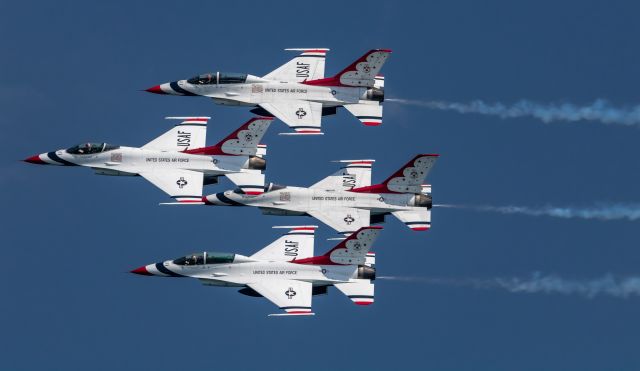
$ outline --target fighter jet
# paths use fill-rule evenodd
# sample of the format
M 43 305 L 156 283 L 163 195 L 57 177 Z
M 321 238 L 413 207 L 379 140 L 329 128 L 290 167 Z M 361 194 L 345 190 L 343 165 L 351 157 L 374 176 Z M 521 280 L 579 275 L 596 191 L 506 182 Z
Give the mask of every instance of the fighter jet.
M 382 103 L 384 99 L 384 77 L 378 74 L 392 50 L 386 49 L 371 50 L 334 76 L 324 78 L 325 56 L 328 49 L 316 48 L 314 49 L 285 49 L 303 52 L 295 58 L 262 77 L 241 73 L 213 72 L 199 75 L 189 79 L 165 83 L 145 90 L 157 94 L 210 97 L 215 103 L 224 105 L 256 107 L 250 111 L 259 115 L 276 117 L 294 129 L 296 133 L 286 133 L 286 135 L 321 135 L 321 120 L 322 116 L 335 114 L 338 107 L 343 107 L 359 119 L 364 125 L 375 126 L 382 124 Z
M 340 233 L 348 235 L 362 227 L 384 222 L 385 215 L 391 214 L 402 221 L 412 230 L 421 231 L 429 229 L 431 225 L 431 210 L 432 204 L 431 185 L 422 184 L 439 155 L 435 154 L 419 154 L 380 184 L 371 185 L 371 171 L 373 160 L 341 160 L 346 166 L 308 188 L 285 186 L 270 184 L 262 195 L 254 196 L 246 195 L 240 190 L 231 190 L 206 196 L 201 199 L 205 205 L 222 206 L 252 206 L 260 208 L 263 214 L 286 216 L 311 216 L 326 224 Z
M 172 120 L 179 120 L 178 124 L 165 133 L 139 148 L 112 145 L 105 143 L 85 143 L 68 148 L 33 156 L 23 160 L 34 164 L 90 167 L 99 175 L 126 176 L 141 176 L 165 192 L 172 198 L 181 203 L 201 202 L 203 185 L 218 183 L 218 176 L 225 176 L 239 187 L 247 195 L 261 194 L 264 189 L 264 175 L 262 171 L 266 168 L 266 162 L 263 158 L 266 153 L 266 146 L 259 143 L 273 119 L 261 117 L 251 119 L 216 145 L 205 147 L 206 127 L 209 117 L 166 117 Z
M 273 227 L 276 228 L 290 228 L 290 231 L 269 245 L 249 257 L 232 253 L 206 252 L 194 253 L 175 259 L 139 267 L 130 272 L 142 275 L 166 277 L 194 277 L 209 286 L 241 287 L 239 292 L 249 296 L 264 297 L 284 311 L 270 316 L 314 315 L 311 308 L 312 296 L 328 293 L 328 286 L 333 286 L 350 298 L 356 305 L 369 305 L 374 302 L 375 254 L 370 250 L 382 227 L 365 227 L 360 229 L 323 255 L 314 256 L 314 231 L 316 226 Z

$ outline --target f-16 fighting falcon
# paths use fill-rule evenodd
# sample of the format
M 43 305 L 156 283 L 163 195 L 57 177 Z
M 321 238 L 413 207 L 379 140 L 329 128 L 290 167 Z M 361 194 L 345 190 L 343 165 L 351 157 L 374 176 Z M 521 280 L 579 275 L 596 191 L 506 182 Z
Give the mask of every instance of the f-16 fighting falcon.
M 343 168 L 308 188 L 284 186 L 270 184 L 261 195 L 253 196 L 245 194 L 238 190 L 214 194 L 203 197 L 204 204 L 218 206 L 252 206 L 260 208 L 263 214 L 287 216 L 311 216 L 326 224 L 340 233 L 348 235 L 362 227 L 384 222 L 385 215 L 392 214 L 413 230 L 418 231 L 427 230 L 431 225 L 431 209 L 432 205 L 431 186 L 422 183 L 434 165 L 438 155 L 434 154 L 419 154 L 380 184 L 371 185 L 371 171 L 373 160 L 345 160 L 339 161 L 347 165 Z
M 321 134 L 321 120 L 322 116 L 335 114 L 338 107 L 343 107 L 359 119 L 364 125 L 375 126 L 382 124 L 382 103 L 384 99 L 384 78 L 378 74 L 391 51 L 387 49 L 377 49 L 369 51 L 350 65 L 332 77 L 324 78 L 325 56 L 328 49 L 317 48 L 313 49 L 285 49 L 303 52 L 290 61 L 264 76 L 260 77 L 243 73 L 233 73 L 215 72 L 202 74 L 186 80 L 180 80 L 151 87 L 145 91 L 158 94 L 209 97 L 216 103 L 224 105 L 256 107 L 250 111 L 259 115 L 276 117 L 294 129 L 296 133 L 287 133 L 287 135 L 306 135 Z
M 262 194 L 264 187 L 264 171 L 267 162 L 262 158 L 266 153 L 266 146 L 259 143 L 273 119 L 260 117 L 251 119 L 216 145 L 205 147 L 206 127 L 209 117 L 167 117 L 167 119 L 178 120 L 178 124 L 168 131 L 140 148 L 118 146 L 105 143 L 85 143 L 68 148 L 29 157 L 23 161 L 36 164 L 91 167 L 98 175 L 129 176 L 141 176 L 168 194 L 172 198 L 179 202 L 201 202 L 203 185 L 218 183 L 218 176 L 226 176 L 248 195 Z
M 191 254 L 175 259 L 139 267 L 131 272 L 142 275 L 168 277 L 190 277 L 199 279 L 204 285 L 214 286 L 241 287 L 239 292 L 249 296 L 264 297 L 284 311 L 273 316 L 292 315 L 313 315 L 311 308 L 312 296 L 328 293 L 328 286 L 334 286 L 358 305 L 371 305 L 374 300 L 375 256 L 370 250 L 382 227 L 365 227 L 360 229 L 323 255 L 314 256 L 314 230 L 317 226 L 274 227 L 277 228 L 290 228 L 290 231 L 269 245 L 249 257 L 234 253 L 203 252 Z

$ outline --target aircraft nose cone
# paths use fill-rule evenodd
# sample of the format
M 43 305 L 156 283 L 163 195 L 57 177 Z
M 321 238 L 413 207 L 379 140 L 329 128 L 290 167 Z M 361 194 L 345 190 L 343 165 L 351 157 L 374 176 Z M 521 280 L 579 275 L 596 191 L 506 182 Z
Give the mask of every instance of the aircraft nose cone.
M 38 164 L 44 165 L 47 164 L 45 161 L 41 160 L 40 156 L 39 155 L 35 155 L 22 160 L 29 163 Z
M 152 276 L 153 274 L 148 271 L 147 272 L 146 266 L 142 266 L 140 267 L 135 269 L 129 272 L 131 273 L 148 276 Z
M 151 93 L 158 94 L 166 95 L 167 93 L 162 90 L 160 85 L 157 85 L 144 90 Z

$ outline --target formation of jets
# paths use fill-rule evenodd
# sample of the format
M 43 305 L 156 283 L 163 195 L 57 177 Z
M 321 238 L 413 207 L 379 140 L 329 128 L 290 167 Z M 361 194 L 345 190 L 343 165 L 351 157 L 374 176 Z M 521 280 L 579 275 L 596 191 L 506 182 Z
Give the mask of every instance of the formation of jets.
M 371 183 L 372 159 L 341 160 L 339 170 L 309 187 L 284 186 L 265 182 L 267 146 L 260 143 L 275 117 L 295 130 L 285 135 L 321 135 L 321 117 L 335 114 L 338 108 L 345 108 L 367 126 L 381 125 L 384 96 L 384 79 L 379 72 L 392 51 L 385 49 L 371 50 L 332 77 L 325 77 L 325 58 L 329 48 L 287 49 L 301 52 L 298 56 L 262 77 L 241 73 L 209 73 L 152 87 L 146 90 L 157 94 L 210 97 L 217 104 L 248 107 L 256 115 L 215 145 L 206 146 L 207 116 L 167 117 L 177 123 L 171 129 L 139 148 L 92 142 L 29 157 L 24 160 L 33 164 L 90 167 L 98 175 L 141 176 L 166 193 L 173 201 L 164 204 L 222 206 L 255 206 L 265 215 L 313 217 L 345 236 L 338 244 L 323 255 L 314 255 L 314 237 L 317 226 L 289 226 L 289 232 L 249 257 L 235 253 L 201 252 L 133 269 L 134 274 L 167 277 L 192 277 L 209 286 L 237 287 L 242 294 L 266 298 L 284 311 L 275 315 L 312 315 L 311 304 L 313 295 L 326 294 L 332 285 L 360 306 L 374 303 L 375 255 L 371 249 L 382 228 L 374 225 L 384 223 L 386 215 L 392 215 L 415 231 L 426 231 L 431 227 L 432 187 L 424 181 L 438 158 L 438 154 L 419 154 L 380 183 Z M 205 195 L 203 186 L 217 184 L 220 176 L 226 177 L 236 185 L 236 189 Z

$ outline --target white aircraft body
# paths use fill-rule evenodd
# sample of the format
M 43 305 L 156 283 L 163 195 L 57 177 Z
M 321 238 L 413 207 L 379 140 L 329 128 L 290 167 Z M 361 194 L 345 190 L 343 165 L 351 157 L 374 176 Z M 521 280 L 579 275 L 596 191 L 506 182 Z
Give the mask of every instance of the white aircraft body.
M 275 116 L 295 130 L 295 135 L 321 134 L 321 116 L 335 114 L 338 107 L 344 107 L 364 124 L 370 126 L 380 125 L 382 121 L 382 103 L 384 99 L 384 78 L 378 74 L 391 51 L 386 49 L 376 49 L 370 51 L 333 77 L 324 78 L 325 56 L 328 49 L 317 48 L 315 49 L 286 49 L 302 51 L 302 53 L 277 69 L 262 77 L 239 73 L 225 73 L 219 72 L 203 74 L 186 80 L 180 80 L 155 86 L 145 90 L 151 93 L 173 95 L 210 97 L 216 103 L 224 105 L 257 107 L 251 111 L 259 115 Z
M 369 305 L 374 302 L 375 254 L 370 250 L 382 227 L 365 227 L 360 229 L 323 255 L 314 256 L 314 231 L 316 226 L 277 227 L 278 228 L 291 228 L 289 232 L 251 256 L 229 253 L 204 252 L 192 254 L 176 259 L 143 266 L 130 271 L 135 274 L 166 277 L 190 277 L 199 279 L 204 285 L 213 286 L 242 287 L 239 292 L 249 296 L 264 297 L 284 311 L 275 315 L 312 315 L 312 295 L 326 294 L 329 286 L 333 286 L 346 295 L 357 305 Z
M 431 210 L 432 204 L 431 185 L 422 183 L 434 165 L 438 155 L 432 154 L 422 154 L 416 156 L 404 166 L 380 184 L 371 185 L 371 169 L 373 160 L 342 160 L 346 165 L 342 169 L 308 188 L 285 186 L 270 184 L 261 195 L 254 196 L 245 194 L 240 189 L 205 196 L 202 200 L 204 204 L 216 206 L 252 206 L 260 208 L 263 213 L 268 215 L 297 216 L 305 215 L 314 217 L 339 232 L 348 235 L 361 228 L 373 224 L 384 222 L 385 215 L 392 214 L 413 230 L 422 231 L 429 229 L 431 225 Z
M 87 143 L 68 148 L 29 157 L 24 161 L 36 164 L 91 167 L 98 175 L 131 176 L 141 176 L 180 202 L 201 202 L 203 185 L 217 183 L 218 176 L 226 176 L 247 194 L 260 195 L 264 190 L 264 171 L 267 162 L 262 158 L 266 153 L 266 146 L 259 143 L 273 119 L 260 117 L 251 119 L 216 145 L 205 147 L 206 127 L 209 117 L 168 117 L 167 119 L 181 120 L 173 128 L 140 148 L 110 145 L 105 143 Z

